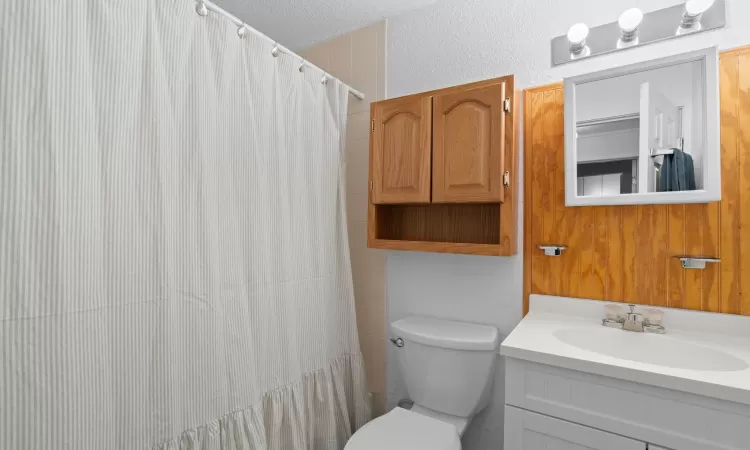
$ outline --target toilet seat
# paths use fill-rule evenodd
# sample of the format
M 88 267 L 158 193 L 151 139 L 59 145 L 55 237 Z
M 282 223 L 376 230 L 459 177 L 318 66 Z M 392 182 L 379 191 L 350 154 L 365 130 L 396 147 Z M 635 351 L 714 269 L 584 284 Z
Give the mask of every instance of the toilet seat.
M 461 450 L 460 438 L 455 427 L 448 423 L 397 407 L 390 412 L 368 423 L 355 433 L 345 446 L 345 450 Z

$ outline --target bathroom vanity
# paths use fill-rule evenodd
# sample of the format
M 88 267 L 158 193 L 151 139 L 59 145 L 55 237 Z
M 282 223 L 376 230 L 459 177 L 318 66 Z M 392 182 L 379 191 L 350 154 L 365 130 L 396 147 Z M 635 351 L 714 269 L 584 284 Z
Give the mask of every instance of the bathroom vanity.
M 549 448 L 617 450 L 655 449 L 676 450 L 750 450 L 750 317 L 736 316 L 663 308 L 666 334 L 638 333 L 601 326 L 605 302 L 536 295 L 531 295 L 529 313 L 502 344 L 501 353 L 506 359 L 505 414 L 505 450 L 527 450 Z

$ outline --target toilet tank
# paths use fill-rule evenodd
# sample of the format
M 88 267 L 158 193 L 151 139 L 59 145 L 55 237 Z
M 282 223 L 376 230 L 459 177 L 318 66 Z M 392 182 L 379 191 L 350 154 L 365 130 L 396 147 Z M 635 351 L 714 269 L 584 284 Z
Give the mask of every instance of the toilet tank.
M 391 327 L 394 337 L 403 338 L 404 346 L 397 349 L 399 364 L 411 399 L 417 404 L 433 410 L 459 417 L 471 417 L 487 405 L 492 386 L 498 340 L 498 333 L 496 327 L 421 317 L 409 317 L 392 323 Z

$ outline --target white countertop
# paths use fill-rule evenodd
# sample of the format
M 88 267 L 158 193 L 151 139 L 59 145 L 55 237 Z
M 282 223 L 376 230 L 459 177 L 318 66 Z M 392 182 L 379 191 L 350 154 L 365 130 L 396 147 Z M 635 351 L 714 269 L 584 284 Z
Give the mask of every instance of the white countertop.
M 750 317 L 746 317 L 662 308 L 667 335 L 638 333 L 603 327 L 601 323 L 606 302 L 545 296 L 532 295 L 529 313 L 501 345 L 500 355 L 518 359 L 716 398 L 750 405 Z M 643 312 L 640 306 L 635 312 Z

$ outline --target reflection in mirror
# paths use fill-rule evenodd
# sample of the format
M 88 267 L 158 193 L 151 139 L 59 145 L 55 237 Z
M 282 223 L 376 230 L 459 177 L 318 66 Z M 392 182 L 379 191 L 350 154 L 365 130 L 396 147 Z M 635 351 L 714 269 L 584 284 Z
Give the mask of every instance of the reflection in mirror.
M 702 167 L 705 144 L 704 127 L 705 123 L 704 72 L 702 61 L 694 61 L 578 84 L 575 97 L 577 140 L 577 196 L 605 196 L 643 193 L 703 190 Z

